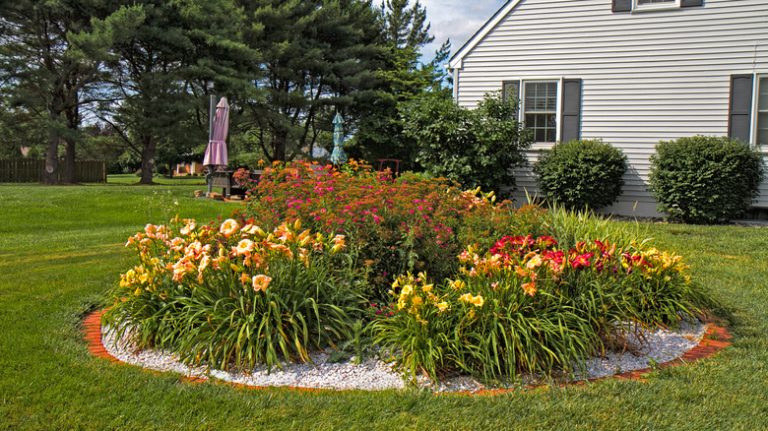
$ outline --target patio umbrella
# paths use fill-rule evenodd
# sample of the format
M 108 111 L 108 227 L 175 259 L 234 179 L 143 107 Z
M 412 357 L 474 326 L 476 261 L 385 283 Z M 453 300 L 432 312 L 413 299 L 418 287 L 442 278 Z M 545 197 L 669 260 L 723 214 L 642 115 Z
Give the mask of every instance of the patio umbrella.
M 226 166 L 228 163 L 228 157 L 226 139 L 228 134 L 229 120 L 229 106 L 226 97 L 222 97 L 217 105 L 212 127 L 211 138 L 206 149 L 203 164 L 206 166 Z

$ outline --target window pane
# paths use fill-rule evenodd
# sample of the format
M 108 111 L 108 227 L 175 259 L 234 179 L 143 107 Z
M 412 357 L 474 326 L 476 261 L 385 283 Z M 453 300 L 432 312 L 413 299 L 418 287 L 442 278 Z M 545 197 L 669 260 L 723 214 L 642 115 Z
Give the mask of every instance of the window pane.
M 768 147 L 768 77 L 761 77 L 758 82 L 757 131 L 756 141 L 757 145 Z
M 758 123 L 757 140 L 757 144 L 761 146 L 768 146 L 768 112 L 762 112 L 758 114 Z
M 526 82 L 524 90 L 524 119 L 525 127 L 531 130 L 536 142 L 555 142 L 557 127 L 556 121 L 557 105 L 557 82 Z
M 518 89 L 520 85 L 516 82 L 505 82 L 503 85 L 503 100 L 508 101 L 512 100 L 517 101 L 519 98 Z
M 758 109 L 761 111 L 768 111 L 768 78 L 760 78 L 759 83 L 759 90 Z

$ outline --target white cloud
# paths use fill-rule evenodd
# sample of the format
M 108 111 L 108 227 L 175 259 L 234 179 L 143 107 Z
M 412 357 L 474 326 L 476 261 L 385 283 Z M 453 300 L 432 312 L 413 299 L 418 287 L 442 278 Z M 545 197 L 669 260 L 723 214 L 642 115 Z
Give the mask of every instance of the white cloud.
M 426 59 L 431 58 L 435 50 L 446 40 L 450 39 L 452 43 L 452 54 L 463 46 L 466 41 L 500 8 L 505 4 L 506 0 L 420 0 L 420 3 L 426 7 L 431 27 L 432 33 L 435 37 L 435 42 L 424 48 L 423 53 Z

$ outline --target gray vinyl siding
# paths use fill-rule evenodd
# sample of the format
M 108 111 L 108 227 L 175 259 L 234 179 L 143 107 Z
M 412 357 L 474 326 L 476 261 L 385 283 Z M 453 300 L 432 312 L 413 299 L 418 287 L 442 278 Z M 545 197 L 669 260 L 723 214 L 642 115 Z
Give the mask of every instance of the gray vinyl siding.
M 706 0 L 704 7 L 637 13 L 612 13 L 610 0 L 523 0 L 465 56 L 458 74 L 457 100 L 461 106 L 474 107 L 486 93 L 499 91 L 504 80 L 551 77 L 583 79 L 581 138 L 600 138 L 625 151 L 631 165 L 620 202 L 612 211 L 625 214 L 656 215 L 654 201 L 647 189 L 649 159 L 659 141 L 700 134 L 725 136 L 728 132 L 729 103 L 731 74 L 768 73 L 768 0 Z M 518 174 L 518 197 L 536 193 L 535 181 L 528 169 Z M 768 187 L 764 184 L 755 206 L 768 207 Z M 539 150 L 546 148 L 548 144 L 537 144 L 529 154 L 531 162 L 535 161 Z

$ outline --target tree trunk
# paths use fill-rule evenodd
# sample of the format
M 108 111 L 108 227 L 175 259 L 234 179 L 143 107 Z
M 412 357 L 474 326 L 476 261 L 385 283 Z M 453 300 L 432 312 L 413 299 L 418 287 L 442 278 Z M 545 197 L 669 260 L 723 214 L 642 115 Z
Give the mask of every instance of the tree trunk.
M 48 127 L 48 142 L 45 159 L 45 165 L 41 177 L 43 183 L 48 184 L 58 184 L 58 172 L 59 168 L 58 164 L 59 134 L 55 125 L 58 115 L 51 109 L 49 116 L 51 123 Z
M 146 136 L 142 138 L 143 149 L 142 153 L 141 176 L 140 184 L 149 185 L 153 184 L 153 176 L 155 161 L 156 143 L 150 136 Z
M 80 121 L 79 118 L 79 107 L 75 104 L 73 108 L 68 109 L 66 112 L 68 133 L 64 140 L 66 145 L 65 160 L 65 165 L 62 174 L 61 181 L 62 183 L 73 184 L 77 181 L 75 169 L 76 163 L 76 137 L 78 130 Z
M 76 156 L 75 152 L 76 146 L 75 138 L 69 137 L 64 139 L 66 147 L 64 167 L 62 171 L 61 182 L 67 184 L 73 184 L 77 181 L 75 174 Z
M 287 133 L 283 133 L 282 131 L 276 131 L 273 135 L 273 143 L 272 145 L 274 153 L 273 154 L 273 161 L 286 161 Z

